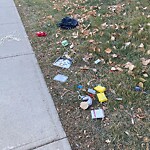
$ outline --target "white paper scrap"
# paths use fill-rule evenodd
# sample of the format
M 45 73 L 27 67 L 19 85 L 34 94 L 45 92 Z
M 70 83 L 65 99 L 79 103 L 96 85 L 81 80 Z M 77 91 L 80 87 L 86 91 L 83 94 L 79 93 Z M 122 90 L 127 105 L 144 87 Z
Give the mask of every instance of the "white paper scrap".
M 104 113 L 103 109 L 99 109 L 95 110 L 91 110 L 91 113 L 92 119 L 100 118 L 104 118 L 105 116 L 104 117 Z
M 55 76 L 54 79 L 54 80 L 62 82 L 66 82 L 66 81 L 68 78 L 68 76 L 65 76 L 61 74 L 59 74 Z

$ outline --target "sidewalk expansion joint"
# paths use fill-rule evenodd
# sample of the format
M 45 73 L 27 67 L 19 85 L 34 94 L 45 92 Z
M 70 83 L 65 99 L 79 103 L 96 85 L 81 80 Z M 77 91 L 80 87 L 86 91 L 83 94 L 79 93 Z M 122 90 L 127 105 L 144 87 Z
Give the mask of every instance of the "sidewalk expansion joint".
M 41 148 L 42 147 L 53 143 L 58 142 L 64 139 L 67 139 L 67 137 L 61 137 L 63 138 L 55 139 L 53 140 L 45 143 L 38 146 L 36 146 L 28 150 L 36 150 L 37 148 Z
M 29 53 L 23 54 L 18 54 L 10 56 L 8 56 L 0 57 L 0 61 L 2 59 L 7 59 L 15 57 L 24 56 L 31 55 L 35 55 L 35 53 L 33 52 Z

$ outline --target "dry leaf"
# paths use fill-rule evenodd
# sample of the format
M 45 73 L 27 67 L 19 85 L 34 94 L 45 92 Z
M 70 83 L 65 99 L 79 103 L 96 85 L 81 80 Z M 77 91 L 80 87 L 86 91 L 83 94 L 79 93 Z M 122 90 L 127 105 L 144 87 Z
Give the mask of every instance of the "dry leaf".
M 108 144 L 111 143 L 111 142 L 108 138 L 105 142 Z
M 139 84 L 139 87 L 143 88 L 144 86 L 145 85 L 141 82 L 139 82 L 138 86 Z
M 150 139 L 148 137 L 144 137 L 143 140 L 145 143 L 146 143 L 150 142 Z
M 109 54 L 113 51 L 109 48 L 108 48 L 104 51 L 108 54 Z
M 143 58 L 141 58 L 142 63 L 144 66 L 148 66 L 146 65 L 150 64 L 150 59 L 145 60 L 147 59 Z
M 93 43 L 95 41 L 91 39 L 92 40 L 87 41 L 90 43 Z
M 148 77 L 148 74 L 144 73 L 146 74 L 143 74 L 144 77 Z
M 111 71 L 116 71 L 117 70 L 114 66 L 113 68 L 112 66 Z
M 145 82 L 147 81 L 143 78 L 139 78 L 139 79 L 141 82 Z
M 149 51 L 148 49 L 147 54 L 150 55 L 150 50 Z
M 127 68 L 131 71 L 136 67 L 130 62 L 128 62 L 125 64 L 125 68 Z
M 74 46 L 73 42 L 70 46 L 70 48 L 71 50 Z
M 107 29 L 105 28 L 109 26 L 107 24 L 106 22 L 102 24 L 101 25 L 102 29 Z
M 121 72 L 123 72 L 123 69 L 119 67 L 116 67 L 117 70 Z
M 142 48 L 144 48 L 144 44 L 142 43 L 137 47 Z
M 129 46 L 131 43 L 132 42 L 126 42 L 125 44 L 125 48 Z
M 112 54 L 112 56 L 113 58 L 117 58 L 119 56 L 116 54 Z
M 72 37 L 76 39 L 77 37 L 78 39 L 78 32 L 73 32 L 72 35 Z
M 83 59 L 83 61 L 87 62 L 87 64 L 89 60 L 93 58 L 93 56 L 91 52 L 90 54 L 86 54 Z
M 115 39 L 115 37 L 113 36 L 111 36 L 111 41 L 114 41 Z

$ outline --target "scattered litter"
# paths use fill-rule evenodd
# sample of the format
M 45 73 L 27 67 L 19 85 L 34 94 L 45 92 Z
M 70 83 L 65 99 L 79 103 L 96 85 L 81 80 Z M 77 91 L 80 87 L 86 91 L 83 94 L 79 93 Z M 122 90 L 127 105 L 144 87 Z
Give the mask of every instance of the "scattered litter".
M 61 74 L 59 74 L 55 76 L 54 79 L 54 80 L 62 82 L 66 82 L 66 81 L 68 78 L 69 77 Z
M 144 86 L 143 82 L 139 82 L 138 85 L 140 88 L 143 88 Z
M 73 42 L 70 46 L 70 48 L 71 50 L 74 46 Z
M 98 58 L 95 62 L 94 60 L 94 64 L 97 64 L 101 62 L 100 58 L 99 60 Z
M 139 78 L 139 79 L 141 82 L 145 82 L 147 81 L 143 78 Z
M 148 74 L 144 73 L 143 75 L 146 79 L 148 76 Z
M 96 91 L 92 89 L 89 88 L 88 91 L 88 93 L 95 94 L 96 94 Z
M 135 89 L 135 91 L 141 91 L 142 90 L 141 87 L 137 86 L 133 89 Z
M 81 99 L 84 101 L 88 101 L 87 102 L 89 106 L 92 105 L 92 98 L 89 96 L 87 95 Z
M 4 36 L 4 37 L 0 39 L 0 45 L 4 43 L 6 40 L 11 41 L 12 40 L 19 41 L 21 40 L 13 35 L 6 35 L 8 36 Z
M 102 102 L 100 103 L 107 101 L 108 100 L 105 95 L 104 93 L 98 93 L 97 95 L 99 102 Z
M 111 142 L 108 138 L 105 142 L 108 144 L 111 143 Z
M 89 106 L 87 102 L 81 102 L 80 104 L 80 108 L 82 108 L 84 110 L 88 109 Z
M 56 59 L 56 60 L 53 64 L 54 66 L 58 66 L 59 67 L 68 69 L 71 65 L 72 63 L 72 59 L 71 58 L 67 58 L 64 56 L 62 57 L 60 57 Z
M 36 32 L 36 35 L 39 37 L 44 37 L 48 35 L 44 32 Z
M 120 101 L 124 100 L 121 98 L 116 98 L 116 100 Z
M 84 87 L 81 85 L 77 85 L 77 87 L 78 89 L 82 89 Z
M 94 86 L 94 90 L 96 90 L 98 92 L 102 93 L 107 90 L 106 89 L 106 88 L 99 85 L 95 87 Z
M 81 99 L 86 102 L 81 102 L 80 104 L 80 108 L 82 108 L 84 110 L 88 109 L 88 107 L 92 105 L 92 98 L 90 96 L 86 95 L 87 96 L 81 96 Z
M 104 117 L 104 113 L 103 109 L 100 109 L 100 108 L 96 110 L 91 110 L 91 113 L 92 119 L 100 118 L 104 118 L 105 116 Z
M 109 48 L 108 48 L 104 51 L 108 54 L 109 54 L 113 51 Z
M 83 61 L 85 61 L 86 63 L 90 63 L 88 61 L 93 58 L 93 54 L 91 52 L 90 54 L 86 54 L 84 57 L 83 59 L 82 57 Z
M 76 27 L 77 25 L 78 27 L 78 21 L 74 19 L 69 17 L 66 17 L 62 19 L 60 23 L 58 23 L 58 27 L 62 28 L 63 29 L 68 29 L 66 30 L 71 29 L 72 29 Z
M 63 47 L 68 46 L 68 44 L 69 44 L 67 40 L 65 40 L 61 42 L 62 46 L 65 46 Z

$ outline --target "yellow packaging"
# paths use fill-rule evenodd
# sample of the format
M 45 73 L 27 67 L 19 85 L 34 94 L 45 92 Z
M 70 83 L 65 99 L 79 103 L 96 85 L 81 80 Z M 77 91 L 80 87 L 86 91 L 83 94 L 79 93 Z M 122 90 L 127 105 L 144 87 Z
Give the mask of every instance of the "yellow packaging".
M 102 93 L 107 90 L 106 89 L 106 88 L 99 85 L 95 87 L 94 90 L 96 90 L 98 92 Z
M 100 103 L 107 101 L 108 100 L 105 95 L 104 93 L 98 93 L 97 95 L 99 102 L 102 102 Z

